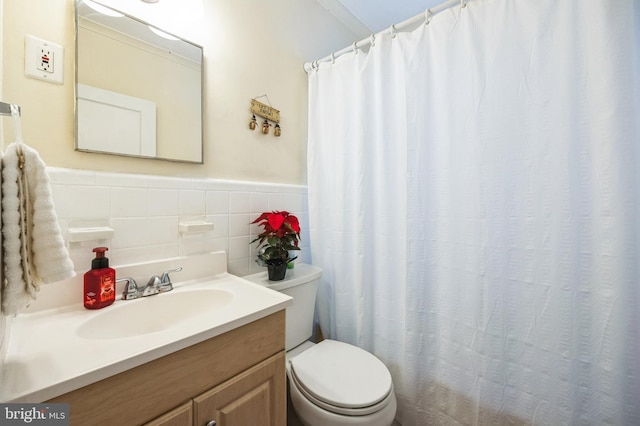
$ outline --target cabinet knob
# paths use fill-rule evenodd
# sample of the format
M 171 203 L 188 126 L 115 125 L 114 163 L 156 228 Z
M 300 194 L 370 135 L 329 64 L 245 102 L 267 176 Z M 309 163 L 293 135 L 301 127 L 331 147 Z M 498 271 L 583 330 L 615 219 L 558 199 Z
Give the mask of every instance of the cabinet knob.
M 217 424 L 215 420 L 210 420 L 212 421 L 207 422 L 205 426 L 216 426 L 216 424 Z

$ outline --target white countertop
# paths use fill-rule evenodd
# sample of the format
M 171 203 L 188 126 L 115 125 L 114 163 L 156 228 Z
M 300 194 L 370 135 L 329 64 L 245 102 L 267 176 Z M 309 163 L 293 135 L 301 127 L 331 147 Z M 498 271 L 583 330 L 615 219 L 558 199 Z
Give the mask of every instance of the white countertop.
M 111 306 L 95 311 L 85 310 L 81 303 L 30 313 L 17 315 L 13 320 L 5 358 L 0 386 L 0 402 L 42 402 L 119 373 L 221 334 L 281 310 L 292 304 L 290 297 L 225 272 L 176 284 L 173 291 L 145 298 L 128 301 L 117 300 Z M 116 309 L 123 304 L 134 304 L 145 299 L 169 296 L 173 293 L 213 288 L 223 290 L 232 294 L 231 302 L 219 309 L 205 309 L 194 317 L 178 322 L 163 330 L 137 336 L 99 339 L 83 337 L 77 331 L 80 326 L 106 310 Z M 171 321 L 172 312 L 166 312 L 161 319 Z

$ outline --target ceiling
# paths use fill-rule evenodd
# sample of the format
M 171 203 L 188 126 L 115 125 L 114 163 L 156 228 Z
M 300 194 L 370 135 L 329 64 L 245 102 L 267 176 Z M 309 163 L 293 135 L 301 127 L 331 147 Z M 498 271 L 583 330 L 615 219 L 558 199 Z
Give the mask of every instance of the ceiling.
M 316 0 L 324 6 L 357 35 L 362 38 L 366 37 L 372 33 L 377 33 L 388 28 L 392 25 L 400 23 L 419 14 L 424 13 L 426 9 L 431 8 L 444 2 L 444 0 Z

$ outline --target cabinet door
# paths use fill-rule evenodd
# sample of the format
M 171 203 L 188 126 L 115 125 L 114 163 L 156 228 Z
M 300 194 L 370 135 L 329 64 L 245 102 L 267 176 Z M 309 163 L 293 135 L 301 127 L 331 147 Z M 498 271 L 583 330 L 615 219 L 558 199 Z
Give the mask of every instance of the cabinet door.
M 205 426 L 214 419 L 218 426 L 286 426 L 286 391 L 285 356 L 283 352 L 277 354 L 195 398 L 194 399 L 194 426 Z
M 144 425 L 146 426 L 193 426 L 193 417 L 192 402 L 190 401 L 182 405 L 149 422 Z

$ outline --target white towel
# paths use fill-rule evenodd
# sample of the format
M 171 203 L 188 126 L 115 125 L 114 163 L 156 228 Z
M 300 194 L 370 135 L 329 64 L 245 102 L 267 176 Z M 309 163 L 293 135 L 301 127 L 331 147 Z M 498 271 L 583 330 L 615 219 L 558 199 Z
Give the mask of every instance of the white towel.
M 2 310 L 5 315 L 13 314 L 36 298 L 40 284 L 64 280 L 75 276 L 74 266 L 69 256 L 58 222 L 45 164 L 35 150 L 22 143 L 13 143 L 8 147 L 2 160 L 2 215 L 3 257 L 5 277 L 2 287 Z M 24 159 L 20 169 L 21 155 Z

